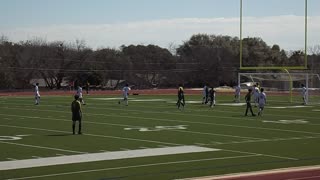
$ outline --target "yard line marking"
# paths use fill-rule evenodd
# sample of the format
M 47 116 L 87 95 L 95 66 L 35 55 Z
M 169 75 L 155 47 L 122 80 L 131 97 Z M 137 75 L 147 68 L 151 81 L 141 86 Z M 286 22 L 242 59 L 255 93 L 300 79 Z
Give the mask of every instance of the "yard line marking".
M 14 136 L 20 137 L 24 137 L 31 136 L 31 134 L 27 134 L 25 135 L 16 135 Z
M 120 150 L 125 151 L 130 151 L 132 149 L 124 148 L 120 148 Z
M 47 147 L 41 146 L 31 145 L 19 143 L 15 143 L 9 142 L 0 141 L 0 143 L 13 145 L 22 146 L 35 148 L 44 149 L 51 150 L 60 151 L 72 153 L 75 153 L 82 154 L 87 152 L 82 152 L 78 151 L 68 150 L 56 148 Z M 5 125 L 0 125 L 0 126 L 4 126 Z
M 11 161 L 14 161 L 19 159 L 9 158 L 5 158 Z
M 190 121 L 176 120 L 166 119 L 154 118 L 150 118 L 131 116 L 115 115 L 107 114 L 103 114 L 87 113 L 87 115 L 105 116 L 108 117 L 119 117 L 135 119 L 155 120 L 160 121 L 175 122 L 179 122 L 195 124 L 212 125 L 222 126 L 233 127 L 246 128 L 251 129 L 255 129 L 268 130 L 275 131 L 292 132 L 296 133 L 315 134 L 320 134 L 320 133 L 303 131 L 288 130 L 284 129 L 267 128 L 259 127 L 244 126 L 225 124 L 216 123 L 196 122 Z M 210 116 L 202 115 L 186 114 L 189 116 L 208 117 L 228 118 L 230 117 L 218 116 Z M 22 109 L 25 110 L 42 111 L 55 112 L 59 112 L 68 113 L 70 112 L 62 111 L 47 110 L 31 109 Z M 169 114 L 181 115 L 180 113 L 166 113 Z M 118 110 L 120 109 L 108 108 L 101 108 L 104 109 L 111 109 Z M 313 124 L 310 123 L 306 125 L 320 125 L 320 124 Z M 145 111 L 139 111 L 137 112 L 142 112 L 149 113 L 151 112 Z M 242 120 L 244 119 L 240 118 L 233 117 L 234 119 L 238 119 Z M 7 108 L 10 109 L 20 109 L 21 111 L 21 108 Z M 154 112 L 150 111 L 153 113 L 160 113 L 158 112 Z M 130 110 L 132 111 L 136 111 L 138 110 Z M 256 119 L 253 120 L 256 121 Z
M 155 141 L 142 139 L 129 138 L 113 136 L 102 135 L 90 134 L 87 133 L 84 135 L 88 136 L 101 137 L 105 138 L 109 138 L 125 140 L 137 141 L 144 142 L 160 144 L 165 144 L 175 146 L 179 146 L 184 144 L 171 143 L 159 141 Z M 71 132 L 57 130 L 45 129 L 39 128 L 35 128 L 23 126 L 19 126 L 5 125 L 0 125 L 0 126 L 5 127 L 10 127 L 14 128 L 27 129 L 43 131 L 52 132 L 66 133 L 70 133 Z
M 31 157 L 39 159 L 43 157 L 37 156 L 31 156 Z
M 100 105 L 100 106 L 103 104 L 96 103 L 96 104 L 90 107 L 87 108 L 105 109 L 107 109 L 119 111 L 124 111 L 124 109 L 114 108 L 110 108 L 102 107 L 104 108 L 96 107 Z M 268 114 L 270 116 L 281 116 L 297 118 L 304 118 L 306 117 L 298 116 L 282 115 L 280 114 L 276 115 Z M 192 114 L 186 114 L 189 116 L 193 116 L 210 117 L 217 117 L 215 116 L 200 115 Z M 7 104 L 16 104 L 20 106 L 21 107 L 22 105 L 26 106 L 31 107 L 30 104 L 13 103 L 11 102 Z M 221 112 L 226 112 L 231 113 L 238 114 L 240 113 L 232 111 L 228 111 L 218 110 L 217 109 L 214 111 Z M 185 116 L 185 114 L 178 113 L 174 113 L 172 111 L 171 113 L 167 112 L 160 112 L 162 113 L 173 114 Z M 125 109 L 125 111 L 133 111 L 140 112 L 142 111 L 130 109 Z M 139 105 L 135 105 L 135 107 L 151 107 L 149 106 L 144 106 L 137 104 Z M 149 111 L 149 113 L 159 113 L 159 111 Z M 197 110 L 188 109 L 188 111 L 192 112 L 192 111 L 196 112 Z M 234 120 L 235 119 L 243 120 L 243 118 L 235 118 L 234 116 Z M 57 106 L 55 105 L 41 105 L 44 106 Z M 307 117 L 310 119 L 319 119 L 317 118 Z M 286 109 L 282 109 L 281 112 L 286 111 Z M 168 106 L 163 106 L 164 108 L 168 108 Z M 225 117 L 219 117 L 222 118 L 227 118 Z M 303 113 L 307 113 L 309 112 L 305 112 Z M 225 107 L 229 108 L 228 106 Z M 102 105 L 105 106 L 105 104 Z M 250 120 L 248 119 L 247 119 L 245 120 Z M 255 120 L 253 119 L 252 119 L 253 121 Z M 276 110 L 275 108 L 274 110 Z M 311 110 L 310 112 L 312 112 Z
M 8 180 L 14 180 L 33 179 L 40 178 L 51 177 L 67 175 L 79 174 L 95 172 L 108 171 L 113 170 L 117 170 L 134 168 L 138 168 L 154 166 L 168 165 L 175 164 L 181 164 L 197 162 L 210 161 L 220 160 L 233 159 L 247 158 L 252 157 L 256 157 L 261 155 L 245 155 L 243 156 L 233 156 L 216 158 L 200 159 L 193 160 L 177 161 L 172 161 L 160 163 L 146 164 L 136 165 L 130 166 L 126 166 L 110 168 L 96 169 L 90 170 L 76 171 L 61 173 L 51 174 L 35 176 L 23 177 L 19 178 L 15 178 L 7 179 Z
M 288 157 L 282 156 L 271 155 L 258 153 L 249 152 L 243 151 L 230 150 L 224 149 L 222 149 L 220 150 L 232 152 L 242 153 L 254 155 L 258 155 L 263 156 L 276 158 L 281 159 L 294 160 L 296 161 L 300 159 Z
M 58 156 L 65 156 L 65 154 L 55 154 Z
M 170 146 L 160 145 L 156 145 L 159 147 L 168 147 Z
M 96 107 L 98 105 L 89 107 L 90 108 L 103 109 L 116 110 L 120 111 L 124 111 L 123 109 L 114 108 L 110 108 L 102 107 L 104 108 Z M 306 118 L 303 116 L 299 116 L 281 115 L 282 114 L 275 115 L 269 114 L 267 115 L 274 116 L 282 116 L 286 117 L 301 118 Z M 203 115 L 195 114 L 187 114 L 187 116 L 191 116 L 208 117 L 218 117 L 216 116 Z M 234 111 L 230 111 L 218 110 L 217 109 L 214 111 L 220 112 L 224 112 L 228 113 L 239 114 L 239 113 Z M 165 112 L 161 111 L 160 113 L 174 114 L 177 115 L 186 116 L 186 114 L 177 113 L 171 112 Z M 144 112 L 146 112 L 147 111 L 136 110 L 130 109 L 125 109 L 125 111 Z M 188 109 L 188 111 L 192 112 L 196 112 L 200 110 Z M 159 113 L 159 111 L 148 111 L 148 113 Z M 151 107 L 149 106 L 143 106 L 135 105 L 135 107 Z M 239 118 L 233 117 L 236 119 L 243 120 L 243 118 Z M 307 118 L 314 119 L 318 119 L 316 118 L 309 117 Z M 206 110 L 204 111 L 210 111 L 208 110 L 210 109 Z M 227 118 L 225 117 L 220 117 L 223 118 Z M 285 110 L 280 110 L 283 111 Z M 227 105 L 226 107 L 228 107 Z
M 269 139 L 259 140 L 255 140 L 239 141 L 223 142 L 217 142 L 211 141 L 211 143 L 206 144 L 202 144 L 207 146 L 210 145 L 219 145 L 236 144 L 240 144 L 251 143 L 268 142 L 286 141 L 295 140 L 301 140 L 312 139 L 316 139 L 320 138 L 315 136 L 316 137 L 299 137 L 285 138 Z
M 8 170 L 39 167 L 58 165 L 62 165 L 78 163 L 82 163 L 102 161 L 112 160 L 127 159 L 131 158 L 148 157 L 168 155 L 185 154 L 190 153 L 209 152 L 218 151 L 221 149 L 217 149 L 195 146 L 177 146 L 175 147 L 159 148 L 141 149 L 133 150 L 117 151 L 111 152 L 95 153 L 76 155 L 72 155 L 60 157 L 51 157 L 35 159 L 31 159 L 12 161 L 4 161 L 0 162 L 0 170 Z
M 179 132 L 188 132 L 194 134 L 210 135 L 224 136 L 227 137 L 239 138 L 252 139 L 263 140 L 262 138 L 258 138 L 250 137 L 243 136 L 227 135 L 222 134 L 210 133 L 205 133 L 201 132 L 189 131 L 176 130 L 172 130 L 172 131 Z
M 229 135 L 213 133 L 207 133 L 192 131 L 185 131 L 170 129 L 168 129 L 168 131 L 172 131 L 185 133 L 200 134 L 206 135 L 221 136 L 237 138 L 255 139 L 263 140 L 262 139 L 262 138 L 249 137 L 239 136 Z M 132 127 L 141 128 L 141 126 L 136 126 L 120 124 L 107 123 L 88 121 L 86 121 L 86 123 L 95 124 L 108 125 L 124 127 Z M 31 119 L 46 119 L 54 121 L 60 121 L 71 122 L 68 120 L 54 118 L 36 117 L 32 116 L 22 116 Z M 12 116 L 16 117 L 20 117 L 20 115 L 14 115 L 4 114 L 0 114 L 1 115 Z
M 211 141 L 211 143 L 216 144 L 221 144 L 222 142 L 215 141 Z

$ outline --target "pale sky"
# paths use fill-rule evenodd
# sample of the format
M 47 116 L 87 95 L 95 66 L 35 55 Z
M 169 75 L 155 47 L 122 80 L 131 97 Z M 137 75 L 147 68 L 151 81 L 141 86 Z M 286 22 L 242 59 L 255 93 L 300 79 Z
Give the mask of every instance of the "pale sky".
M 116 0 L 0 0 L 0 35 L 6 36 L 12 41 L 16 42 L 39 37 L 49 41 L 57 41 L 73 42 L 77 39 L 85 40 L 88 46 L 94 48 L 110 47 L 117 48 L 122 45 L 139 44 L 153 44 L 167 48 L 170 44 L 179 45 L 188 40 L 193 34 L 202 33 L 221 35 L 239 36 L 239 26 L 240 0 Z M 305 0 L 243 0 L 243 36 L 260 37 L 270 45 L 277 44 L 286 50 L 304 49 L 304 6 Z M 308 0 L 308 34 L 308 46 L 320 44 L 320 0 Z

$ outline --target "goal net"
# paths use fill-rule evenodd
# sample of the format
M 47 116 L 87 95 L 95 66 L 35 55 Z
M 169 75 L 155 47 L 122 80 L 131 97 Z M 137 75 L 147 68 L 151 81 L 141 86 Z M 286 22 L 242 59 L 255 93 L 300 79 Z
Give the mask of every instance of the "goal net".
M 302 89 L 302 85 L 306 86 L 307 92 L 307 104 L 320 104 L 320 78 L 318 74 L 302 73 L 238 73 L 238 82 L 240 85 L 242 90 L 250 88 L 257 83 L 264 88 L 266 92 L 268 97 L 268 101 L 274 101 L 279 103 L 283 102 L 285 103 L 289 102 L 298 104 L 303 102 Z

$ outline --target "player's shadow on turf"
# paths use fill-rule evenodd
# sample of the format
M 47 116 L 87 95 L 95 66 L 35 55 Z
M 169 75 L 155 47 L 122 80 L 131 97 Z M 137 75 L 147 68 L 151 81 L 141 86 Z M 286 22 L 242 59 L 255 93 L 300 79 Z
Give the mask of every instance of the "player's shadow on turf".
M 47 135 L 45 136 L 56 137 L 69 136 L 73 135 L 72 134 L 68 134 L 66 133 L 64 134 L 53 134 Z

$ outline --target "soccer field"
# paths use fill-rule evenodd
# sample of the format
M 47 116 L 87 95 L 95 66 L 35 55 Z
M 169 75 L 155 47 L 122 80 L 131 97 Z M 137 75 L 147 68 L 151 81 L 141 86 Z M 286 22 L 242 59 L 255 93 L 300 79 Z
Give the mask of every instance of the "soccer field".
M 127 179 L 150 179 L 155 180 L 178 179 L 274 169 L 290 167 L 320 165 L 320 124 L 319 120 L 320 106 L 316 105 L 303 106 L 284 102 L 281 96 L 268 97 L 268 103 L 262 117 L 244 116 L 245 103 L 234 104 L 232 96 L 217 96 L 217 106 L 210 108 L 200 103 L 201 97 L 194 95 L 186 96 L 187 106 L 182 110 L 178 110 L 175 104 L 176 96 L 170 95 L 160 95 L 154 96 L 148 95 L 130 96 L 129 106 L 118 105 L 119 96 L 91 96 L 84 96 L 87 105 L 83 107 L 83 135 L 72 135 L 70 106 L 73 96 L 52 96 L 42 97 L 41 104 L 37 106 L 33 105 L 34 100 L 32 96 L 8 97 L 0 97 L 0 179 L 36 179 L 57 180 L 84 179 L 92 180 Z

